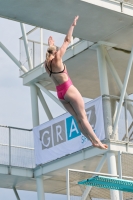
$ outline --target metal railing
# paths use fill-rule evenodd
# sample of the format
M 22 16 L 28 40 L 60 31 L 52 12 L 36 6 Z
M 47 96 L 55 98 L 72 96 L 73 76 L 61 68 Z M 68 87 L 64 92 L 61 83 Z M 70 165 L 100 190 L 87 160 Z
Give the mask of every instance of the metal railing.
M 44 34 L 43 38 L 44 40 L 42 44 L 43 47 L 41 49 L 40 33 L 41 29 L 37 27 L 36 27 L 30 31 L 27 34 L 26 33 L 27 37 L 31 60 L 33 65 L 33 68 L 37 67 L 42 62 L 41 55 L 43 55 L 43 59 L 45 59 L 45 57 L 47 50 L 48 46 L 47 41 L 45 37 L 46 37 Z M 29 70 L 28 62 L 25 50 L 24 44 L 23 37 L 21 37 L 19 38 L 20 50 L 20 59 L 19 59 L 22 65 L 24 65 L 27 70 Z M 59 37 L 60 38 L 61 36 L 61 40 L 62 42 L 65 36 L 65 35 L 60 33 L 54 32 L 55 38 L 57 38 L 57 46 L 61 46 Z M 70 45 L 71 47 L 69 48 L 73 48 L 73 45 L 78 41 L 81 39 L 75 38 L 74 38 L 71 43 Z M 54 33 L 45 29 L 43 29 L 43 32 L 46 34 L 52 34 Z M 24 74 L 23 73 L 21 69 L 20 71 L 20 75 Z
M 125 3 L 130 5 L 133 5 L 133 0 L 114 0 L 122 3 Z
M 33 168 L 35 167 L 34 148 L 34 142 L 32 129 L 16 128 L 18 127 L 4 126 L 0 125 L 0 164 L 7 165 L 9 165 L 9 169 L 13 166 L 29 168 Z

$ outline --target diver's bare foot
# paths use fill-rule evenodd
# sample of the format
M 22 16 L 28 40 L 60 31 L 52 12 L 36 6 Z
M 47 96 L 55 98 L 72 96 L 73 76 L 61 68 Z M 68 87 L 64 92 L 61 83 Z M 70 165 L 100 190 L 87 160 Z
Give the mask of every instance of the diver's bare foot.
M 96 142 L 98 143 L 92 143 L 94 147 L 96 147 L 102 149 L 108 149 L 108 145 L 104 144 L 100 142 Z

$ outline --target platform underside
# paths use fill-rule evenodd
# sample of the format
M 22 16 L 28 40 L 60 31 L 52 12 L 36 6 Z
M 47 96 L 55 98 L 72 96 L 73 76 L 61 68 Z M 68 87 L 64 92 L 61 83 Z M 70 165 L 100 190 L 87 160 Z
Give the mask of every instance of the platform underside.
M 27 1 L 25 0 L 21 1 L 15 0 L 0 0 L 0 16 L 6 18 L 35 26 L 40 27 L 57 32 L 66 34 L 71 23 L 75 15 L 79 15 L 80 16 L 79 20 L 74 32 L 74 36 L 86 40 L 90 41 L 95 42 L 102 40 L 108 40 L 113 33 L 114 36 L 117 32 L 121 32 L 126 29 L 127 29 L 133 25 L 133 20 L 132 22 L 133 17 L 125 14 L 108 9 L 79 0 L 67 0 L 69 1 L 61 0 L 63 1 L 57 0 L 56 1 L 50 0 L 39 0 L 41 1 L 31 0 Z

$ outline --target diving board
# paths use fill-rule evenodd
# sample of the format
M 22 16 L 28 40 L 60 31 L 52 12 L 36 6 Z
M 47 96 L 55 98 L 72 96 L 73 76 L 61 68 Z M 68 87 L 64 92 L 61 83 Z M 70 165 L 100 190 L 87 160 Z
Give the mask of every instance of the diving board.
M 118 190 L 126 192 L 133 192 L 133 181 L 130 181 L 128 180 L 115 178 L 103 176 L 97 176 L 81 181 L 79 181 L 78 184 L 80 184 L 88 186 L 88 185 L 91 186 L 102 188 L 110 189 L 114 190 Z

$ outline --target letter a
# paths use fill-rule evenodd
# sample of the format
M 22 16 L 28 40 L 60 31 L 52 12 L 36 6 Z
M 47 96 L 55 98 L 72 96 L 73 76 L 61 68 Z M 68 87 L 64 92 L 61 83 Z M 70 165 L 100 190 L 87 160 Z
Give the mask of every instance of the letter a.
M 74 121 L 74 119 L 72 119 L 72 120 L 70 131 L 70 135 L 69 136 L 71 139 L 72 133 L 76 131 L 77 135 L 79 132 L 76 125 Z

